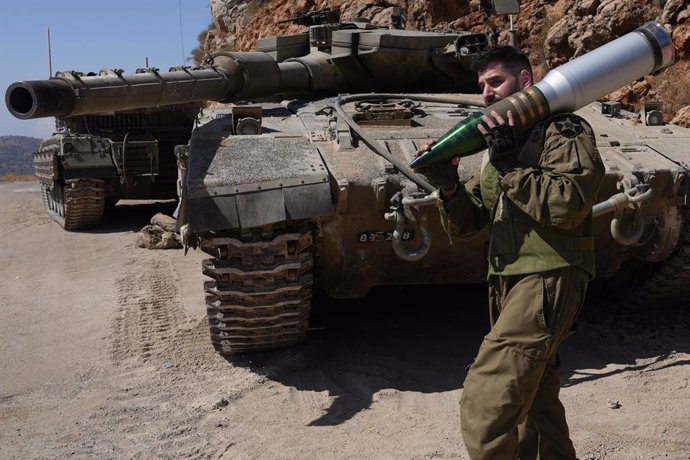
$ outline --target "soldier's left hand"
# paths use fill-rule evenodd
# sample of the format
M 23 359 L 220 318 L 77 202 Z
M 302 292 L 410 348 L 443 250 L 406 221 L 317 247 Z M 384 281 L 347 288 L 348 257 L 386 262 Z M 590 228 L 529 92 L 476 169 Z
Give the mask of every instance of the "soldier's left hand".
M 454 157 L 447 161 L 442 161 L 415 170 L 424 176 L 430 184 L 440 189 L 444 197 L 448 198 L 455 193 L 459 185 L 459 181 L 458 166 L 460 162 L 460 157 Z M 415 156 L 418 157 L 430 150 L 432 145 L 437 141 L 429 140 L 416 152 Z

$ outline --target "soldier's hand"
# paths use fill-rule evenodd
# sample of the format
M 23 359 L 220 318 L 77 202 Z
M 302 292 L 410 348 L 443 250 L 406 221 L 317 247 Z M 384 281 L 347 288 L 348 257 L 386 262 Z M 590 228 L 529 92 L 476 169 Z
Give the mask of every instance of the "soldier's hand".
M 416 157 L 418 157 L 429 151 L 430 151 L 431 147 L 436 141 L 432 139 L 429 139 L 425 144 L 416 151 L 415 156 Z
M 445 196 L 454 193 L 459 183 L 458 167 L 459 161 L 459 157 L 454 157 L 449 161 L 442 161 L 419 169 L 416 171 L 425 176 L 428 182 L 436 187 L 441 189 Z M 416 153 L 417 157 L 430 150 L 431 146 L 435 143 L 435 140 L 428 140 Z
M 489 148 L 489 161 L 501 172 L 512 168 L 516 165 L 519 146 L 518 138 L 514 128 L 515 124 L 514 117 L 511 111 L 507 111 L 507 122 L 497 111 L 492 111 L 490 115 L 482 115 L 482 122 L 478 126 L 479 131 L 481 132 Z

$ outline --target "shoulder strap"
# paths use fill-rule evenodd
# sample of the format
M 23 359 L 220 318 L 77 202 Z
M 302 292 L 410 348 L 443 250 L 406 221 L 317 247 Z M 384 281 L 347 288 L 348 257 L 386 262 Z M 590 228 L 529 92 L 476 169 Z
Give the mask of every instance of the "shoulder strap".
M 521 166 L 526 167 L 538 167 L 543 150 L 546 132 L 547 128 L 554 122 L 558 122 L 562 119 L 568 119 L 577 120 L 582 125 L 589 126 L 588 122 L 579 116 L 572 113 L 561 113 L 552 116 L 540 122 L 532 128 L 518 156 L 518 161 Z M 568 129 L 567 124 L 564 129 Z
M 537 167 L 539 163 L 543 149 L 545 132 L 548 125 L 548 120 L 539 123 L 533 127 L 518 155 L 518 163 L 523 167 Z

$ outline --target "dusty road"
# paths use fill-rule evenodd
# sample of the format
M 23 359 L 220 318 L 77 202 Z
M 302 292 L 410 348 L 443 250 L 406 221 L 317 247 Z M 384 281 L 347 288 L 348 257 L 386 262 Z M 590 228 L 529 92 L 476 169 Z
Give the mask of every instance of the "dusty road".
M 483 287 L 430 288 L 385 289 L 357 302 L 334 301 L 319 295 L 315 299 L 310 340 L 302 346 L 231 363 L 214 353 L 207 338 L 199 252 L 153 251 L 135 248 L 136 233 L 161 206 L 121 204 L 102 229 L 83 233 L 63 232 L 43 214 L 36 183 L 0 183 L 0 458 L 220 458 L 227 459 L 380 458 L 384 459 L 467 458 L 460 436 L 458 403 L 465 373 L 487 324 Z M 585 459 L 690 459 L 690 310 L 629 318 L 600 313 L 590 304 L 579 332 L 562 347 L 564 389 L 562 393 L 579 457 Z M 421 299 L 456 297 L 456 304 L 435 304 Z

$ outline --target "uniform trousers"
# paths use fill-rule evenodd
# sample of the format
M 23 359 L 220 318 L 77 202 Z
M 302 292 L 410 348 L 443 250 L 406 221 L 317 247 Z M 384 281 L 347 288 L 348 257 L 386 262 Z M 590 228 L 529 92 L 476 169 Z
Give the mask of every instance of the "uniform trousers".
M 582 306 L 590 275 L 578 267 L 566 267 L 542 273 L 508 276 L 491 276 L 489 282 L 489 302 L 491 329 L 484 339 L 465 380 L 461 400 L 461 430 L 466 447 L 472 459 L 576 459 L 575 451 L 569 435 L 564 408 L 559 399 L 560 383 L 557 347 L 570 333 Z

